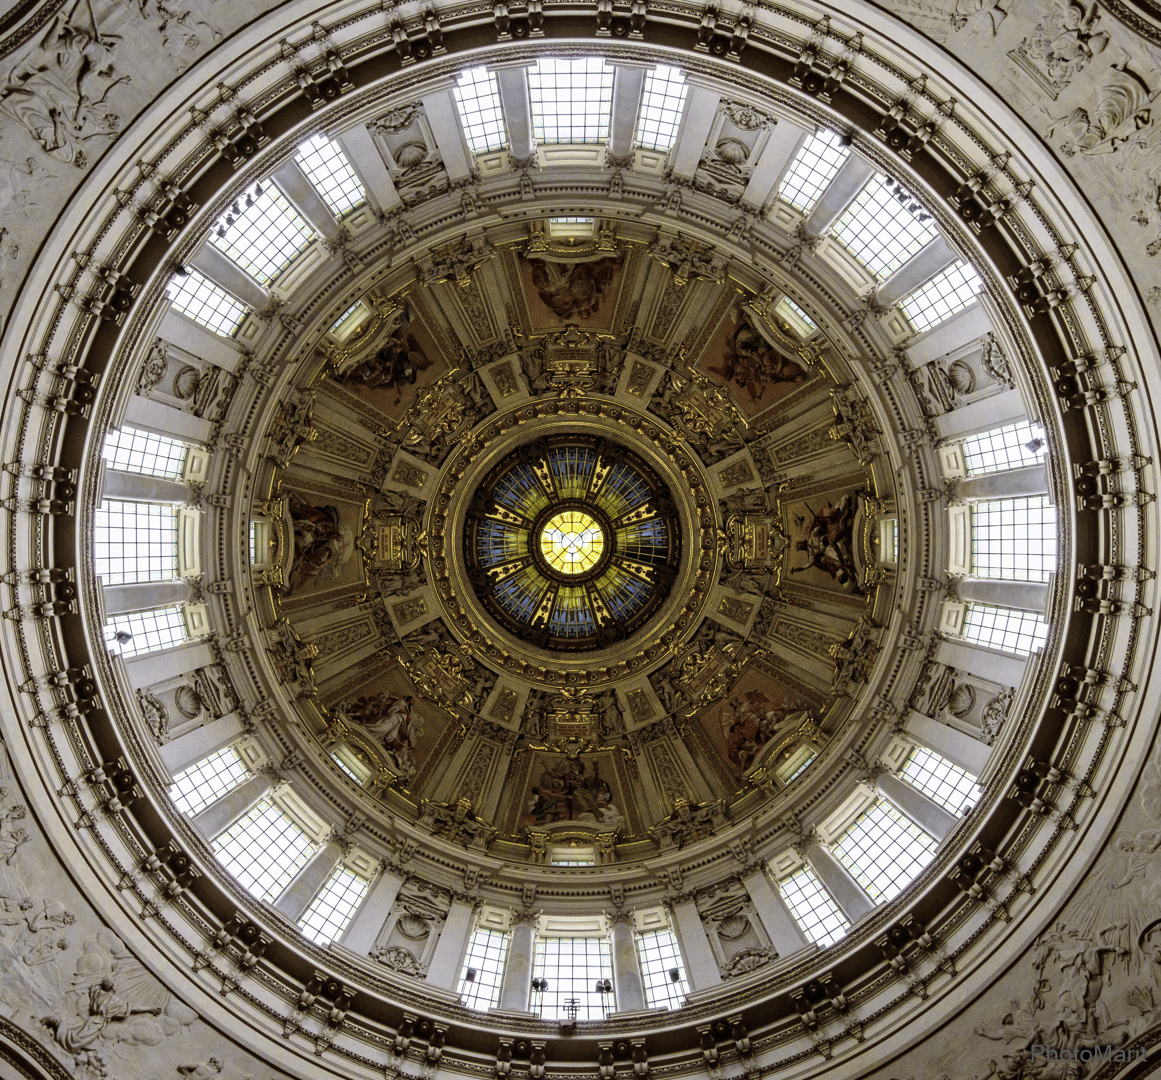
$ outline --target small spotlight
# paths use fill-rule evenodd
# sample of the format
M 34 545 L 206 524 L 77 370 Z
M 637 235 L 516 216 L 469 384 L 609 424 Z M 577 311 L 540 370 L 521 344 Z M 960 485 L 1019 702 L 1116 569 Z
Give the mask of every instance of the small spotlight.
M 854 138 L 853 132 L 847 132 L 840 134 L 839 145 L 844 147 L 848 147 L 853 144 Z
M 679 982 L 681 978 L 681 973 L 679 968 L 671 968 L 668 973 L 671 981 L 675 983 Z
M 474 982 L 476 978 L 476 969 L 468 968 L 465 973 L 464 978 L 466 982 Z
M 1025 448 L 1030 452 L 1034 454 L 1038 453 L 1044 446 L 1044 440 L 1037 437 L 1024 444 Z
M 130 643 L 134 636 L 129 632 L 120 628 L 114 635 L 114 640 L 118 643 L 124 645 Z

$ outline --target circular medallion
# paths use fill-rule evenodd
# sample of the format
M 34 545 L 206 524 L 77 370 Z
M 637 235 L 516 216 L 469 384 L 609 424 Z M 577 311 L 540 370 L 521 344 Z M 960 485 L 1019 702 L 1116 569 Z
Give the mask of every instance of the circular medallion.
M 559 510 L 553 508 L 549 517 L 537 530 L 539 559 L 543 561 L 549 574 L 566 581 L 576 582 L 588 577 L 591 572 L 605 562 L 604 556 L 607 549 L 605 530 L 593 514 L 592 509 L 575 507 Z
M 490 616 L 507 631 L 542 649 L 575 651 L 600 648 L 626 639 L 652 616 L 670 592 L 681 553 L 681 529 L 669 488 L 640 456 L 621 444 L 584 433 L 539 438 L 514 449 L 492 468 L 474 493 L 464 534 L 464 554 L 474 592 Z

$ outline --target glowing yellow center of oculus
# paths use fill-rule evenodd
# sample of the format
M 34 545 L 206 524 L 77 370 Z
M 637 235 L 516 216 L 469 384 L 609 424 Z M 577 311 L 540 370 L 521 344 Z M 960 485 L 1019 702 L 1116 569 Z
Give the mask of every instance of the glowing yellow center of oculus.
M 601 557 L 604 547 L 604 534 L 593 518 L 581 511 L 575 510 L 565 510 L 553 516 L 542 529 L 540 540 L 541 550 L 546 561 L 556 572 L 567 575 L 583 574 L 592 568 Z

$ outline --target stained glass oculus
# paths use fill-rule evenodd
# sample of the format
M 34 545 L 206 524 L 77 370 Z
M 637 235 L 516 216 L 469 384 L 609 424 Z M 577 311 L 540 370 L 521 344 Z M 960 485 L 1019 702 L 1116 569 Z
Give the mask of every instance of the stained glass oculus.
M 553 515 L 540 531 L 540 546 L 542 556 L 551 567 L 559 573 L 569 576 L 575 576 L 589 572 L 600 560 L 605 548 L 604 531 L 596 519 L 579 509 L 567 509 Z
M 508 456 L 491 472 L 472 500 L 464 535 L 465 555 L 474 589 L 489 613 L 507 630 L 542 648 L 576 651 L 604 647 L 629 636 L 652 616 L 668 593 L 680 558 L 680 530 L 670 492 L 648 465 L 626 448 L 593 437 L 561 435 L 527 444 Z

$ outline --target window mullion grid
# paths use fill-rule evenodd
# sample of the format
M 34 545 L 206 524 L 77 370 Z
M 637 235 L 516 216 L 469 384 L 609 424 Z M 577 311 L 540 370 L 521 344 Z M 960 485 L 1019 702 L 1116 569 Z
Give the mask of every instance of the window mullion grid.
M 851 924 L 814 873 L 806 866 L 778 882 L 778 887 L 784 901 L 800 927 L 812 943 L 825 947 L 844 937 Z
M 313 847 L 303 830 L 270 800 L 266 799 L 213 841 L 212 848 L 217 859 L 242 887 L 263 901 L 273 901 L 307 860 Z
M 963 813 L 979 799 L 980 791 L 971 775 L 943 757 L 924 747 L 916 747 L 908 757 L 900 774 L 901 778 L 952 813 L 958 815 Z
M 689 992 L 689 987 L 682 960 L 672 933 L 666 930 L 643 933 L 637 936 L 637 947 L 646 998 L 647 1008 L 680 1008 Z M 670 974 L 675 970 L 680 974 L 675 981 Z
M 193 320 L 221 336 L 232 338 L 236 333 L 248 310 L 242 302 L 196 271 L 191 269 L 176 275 L 166 284 L 166 292 L 172 306 Z
M 183 443 L 151 432 L 124 426 L 107 433 L 102 449 L 102 456 L 108 468 L 115 471 L 128 472 L 170 479 L 179 479 L 183 473 L 189 448 Z
M 779 187 L 779 197 L 804 214 L 808 214 L 849 155 L 849 148 L 842 146 L 838 134 L 824 129 L 806 140 L 799 150 Z
M 94 555 L 95 571 L 105 586 L 173 580 L 177 573 L 177 521 L 175 508 L 171 505 L 114 500 L 104 500 L 98 509 L 94 521 Z
M 367 890 L 369 882 L 341 865 L 333 873 L 298 921 L 303 935 L 320 944 L 328 944 L 340 935 L 353 917 Z
M 1045 495 L 978 502 L 972 506 L 972 573 L 978 577 L 1025 581 L 1048 581 L 1055 567 L 1056 511 Z
M 177 605 L 113 616 L 105 626 L 104 633 L 107 646 L 119 653 L 124 659 L 173 647 L 187 640 L 186 626 L 182 608 Z M 118 642 L 115 635 L 119 632 L 130 635 L 128 640 Z
M 906 200 L 911 198 L 900 188 L 898 197 L 881 174 L 871 179 L 836 225 L 834 235 L 870 273 L 878 277 L 886 277 L 936 236 L 935 230 L 916 216 L 922 211 L 909 209 Z
M 865 811 L 834 845 L 834 852 L 872 899 L 877 902 L 887 902 L 900 892 L 933 857 L 937 846 L 935 840 L 917 825 L 883 800 L 878 800 Z
M 1033 649 L 1043 646 L 1047 635 L 1047 625 L 1041 616 L 1034 613 L 971 602 L 967 604 L 962 635 L 965 639 L 988 648 L 1023 656 L 1029 655 Z
M 497 1006 L 509 944 L 509 934 L 477 927 L 470 939 L 459 981 L 458 991 L 466 1007 L 481 1011 Z M 470 969 L 475 975 L 470 981 L 467 977 Z
M 237 214 L 222 219 L 211 232 L 209 241 L 261 284 L 266 285 L 282 272 L 313 239 L 311 231 L 274 183 L 267 180 L 266 187 L 252 199 L 251 204 Z
M 574 997 L 578 1002 L 577 1018 L 581 1020 L 605 1019 L 606 1008 L 613 1008 L 611 996 L 600 993 L 594 988 L 599 980 L 612 979 L 611 953 L 608 940 L 604 938 L 574 937 L 542 937 L 537 940 L 533 968 L 533 977 L 547 979 L 549 985 L 540 998 L 541 1017 L 547 1019 L 566 1019 L 566 1002 Z
M 230 746 L 214 753 L 176 776 L 169 790 L 169 796 L 179 810 L 189 816 L 195 815 L 247 778 L 250 774 L 237 752 Z
M 1042 428 L 1025 422 L 989 430 L 963 440 L 962 447 L 968 475 L 978 475 L 1032 466 L 1042 463 L 1046 449 Z

